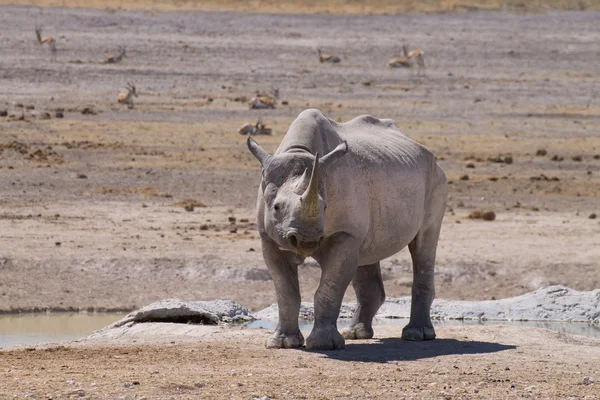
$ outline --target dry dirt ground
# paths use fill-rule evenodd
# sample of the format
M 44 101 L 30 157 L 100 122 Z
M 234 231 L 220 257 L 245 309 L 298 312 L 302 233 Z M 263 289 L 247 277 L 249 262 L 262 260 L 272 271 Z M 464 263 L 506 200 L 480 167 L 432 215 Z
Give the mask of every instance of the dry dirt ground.
M 231 298 L 254 310 L 274 303 L 274 291 L 260 254 L 253 213 L 260 172 L 236 128 L 261 115 L 276 135 L 256 139 L 273 152 L 292 120 L 306 107 L 320 108 L 331 118 L 342 122 L 364 113 L 395 119 L 404 133 L 432 149 L 450 179 L 450 201 L 438 253 L 437 282 L 438 298 L 483 299 L 510 297 L 556 282 L 582 291 L 600 287 L 600 219 L 588 218 L 600 212 L 600 89 L 598 12 L 552 12 L 530 15 L 483 12 L 449 14 L 381 16 L 294 15 L 184 12 L 149 12 L 1 6 L 0 27 L 4 50 L 0 62 L 0 109 L 9 115 L 0 118 L 0 272 L 0 311 L 53 308 L 131 309 L 168 296 L 189 299 Z M 411 278 L 409 254 L 405 251 L 383 262 L 387 293 L 394 297 L 409 294 Z M 388 69 L 386 59 L 399 54 L 403 42 L 426 50 L 426 71 Z M 284 103 L 274 110 L 249 110 L 246 102 L 256 91 L 279 87 Z M 303 299 L 310 300 L 318 282 L 320 270 L 310 261 L 301 268 Z M 116 102 L 116 94 L 129 81 L 135 82 L 139 93 L 133 111 Z M 35 25 L 57 38 L 57 59 L 51 62 L 49 49 L 35 43 Z M 342 57 L 340 65 L 319 64 L 312 49 L 317 45 Z M 102 64 L 105 54 L 114 53 L 119 44 L 127 47 L 127 56 L 120 64 Z M 494 222 L 468 219 L 469 213 L 490 210 L 498 215 Z M 184 211 L 192 203 L 195 211 Z
M 446 327 L 438 329 L 438 340 L 425 342 L 407 342 L 398 338 L 399 327 L 377 328 L 376 339 L 353 341 L 343 350 L 327 352 L 310 352 L 303 350 L 268 350 L 263 347 L 268 332 L 248 329 L 181 325 L 172 334 L 146 338 L 148 342 L 132 343 L 132 337 L 57 345 L 47 345 L 0 352 L 0 394 L 1 398 L 50 399 L 86 398 L 93 399 L 364 399 L 495 399 L 518 398 L 553 399 L 599 399 L 598 378 L 600 374 L 600 340 L 559 334 L 548 330 L 507 326 L 493 327 Z
M 319 108 L 334 120 L 344 121 L 364 113 L 394 119 L 406 134 L 433 150 L 451 182 L 449 204 L 438 252 L 437 283 L 438 298 L 483 299 L 510 297 L 556 282 L 582 291 L 600 287 L 600 220 L 590 218 L 600 213 L 600 69 L 598 12 L 556 12 L 522 15 L 481 12 L 449 14 L 378 16 L 249 14 L 238 12 L 155 12 L 0 6 L 0 113 L 0 180 L 0 310 L 67 309 L 131 309 L 168 296 L 193 300 L 229 298 L 255 310 L 276 300 L 261 255 L 252 213 L 260 172 L 237 128 L 261 115 L 276 135 L 256 139 L 273 152 L 294 117 L 306 107 Z M 585 376 L 599 378 L 598 341 L 515 327 L 440 328 L 438 341 L 420 344 L 397 341 L 398 333 L 379 331 L 379 341 L 349 345 L 346 350 L 329 354 L 263 350 L 265 331 L 208 332 L 205 341 L 146 345 L 52 347 L 0 353 L 0 397 L 63 398 L 81 393 L 90 398 L 248 398 L 266 396 L 278 398 L 508 398 L 598 398 L 597 384 L 584 385 Z M 383 262 L 388 296 L 408 295 L 411 273 L 406 250 Z M 426 71 L 387 69 L 387 59 L 399 55 L 403 43 L 426 50 Z M 249 111 L 246 102 L 256 91 L 279 87 L 283 101 L 276 110 Z M 319 268 L 309 261 L 301 269 L 303 299 L 310 301 L 319 279 Z M 116 96 L 129 80 L 139 91 L 133 111 L 116 103 Z M 56 59 L 35 42 L 35 25 L 58 40 Z M 339 65 L 318 64 L 313 50 L 316 45 L 343 58 Z M 119 65 L 102 64 L 105 54 L 114 53 L 119 45 L 126 45 L 128 55 Z M 496 221 L 472 220 L 469 213 L 494 210 Z

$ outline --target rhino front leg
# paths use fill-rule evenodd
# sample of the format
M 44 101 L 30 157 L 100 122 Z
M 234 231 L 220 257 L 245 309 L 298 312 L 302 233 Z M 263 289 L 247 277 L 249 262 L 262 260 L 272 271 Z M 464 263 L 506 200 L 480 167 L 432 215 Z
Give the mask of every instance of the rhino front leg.
M 275 286 L 278 307 L 279 319 L 277 327 L 274 333 L 267 339 L 266 348 L 294 348 L 301 347 L 304 343 L 304 338 L 299 329 L 298 323 L 298 319 L 301 301 L 298 276 L 298 266 L 303 260 L 292 253 L 279 250 L 278 246 L 268 237 L 261 238 L 263 252 L 263 256 Z
M 313 350 L 331 350 L 344 348 L 345 344 L 344 339 L 337 329 L 337 320 L 344 294 L 354 275 L 357 267 L 359 243 L 348 235 L 344 234 L 339 234 L 334 237 L 319 251 L 319 255 L 315 257 L 320 264 L 322 269 L 321 280 L 314 299 L 315 311 L 315 324 L 312 331 L 306 341 L 306 348 Z
M 378 309 L 385 301 L 385 292 L 381 274 L 380 263 L 378 263 L 358 267 L 352 283 L 358 300 L 358 306 L 354 313 L 350 327 L 343 330 L 342 334 L 345 339 L 368 339 L 373 337 L 372 321 Z

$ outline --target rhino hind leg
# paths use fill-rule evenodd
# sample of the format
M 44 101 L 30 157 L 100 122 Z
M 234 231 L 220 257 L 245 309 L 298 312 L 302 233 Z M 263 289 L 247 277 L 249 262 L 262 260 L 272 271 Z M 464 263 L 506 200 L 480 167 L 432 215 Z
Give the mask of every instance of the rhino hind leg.
M 440 202 L 439 209 L 434 211 L 429 223 L 421 230 L 409 245 L 413 266 L 413 279 L 410 320 L 408 325 L 404 327 L 402 334 L 402 338 L 406 340 L 416 341 L 429 340 L 435 339 L 435 331 L 431 322 L 430 313 L 430 309 L 435 296 L 434 277 L 434 270 L 437 244 L 439 237 L 445 206 L 445 200 Z
M 342 334 L 345 339 L 369 339 L 373 337 L 372 321 L 376 313 L 380 307 L 385 301 L 385 292 L 381 274 L 380 263 L 379 262 L 369 265 L 359 266 L 352 283 L 358 300 L 358 306 L 353 315 L 350 327 L 343 329 Z

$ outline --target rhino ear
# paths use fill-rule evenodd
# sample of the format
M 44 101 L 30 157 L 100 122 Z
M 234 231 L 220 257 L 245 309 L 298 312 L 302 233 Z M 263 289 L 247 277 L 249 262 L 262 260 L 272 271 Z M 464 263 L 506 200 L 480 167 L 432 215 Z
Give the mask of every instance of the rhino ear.
M 256 157 L 263 167 L 265 168 L 272 156 L 268 154 L 265 150 L 260 147 L 257 142 L 250 137 L 249 137 L 247 141 L 247 145 L 251 153 Z
M 346 140 L 340 144 L 333 150 L 321 158 L 321 165 L 326 168 L 327 167 L 335 162 L 347 153 L 348 147 Z

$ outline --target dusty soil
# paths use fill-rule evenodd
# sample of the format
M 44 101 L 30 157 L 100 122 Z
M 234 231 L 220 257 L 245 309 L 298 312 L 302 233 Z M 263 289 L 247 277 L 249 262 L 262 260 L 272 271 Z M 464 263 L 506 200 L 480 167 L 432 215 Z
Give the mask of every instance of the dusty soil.
M 395 119 L 403 131 L 435 152 L 450 181 L 450 200 L 438 253 L 437 297 L 456 299 L 490 299 L 518 295 L 549 284 L 562 284 L 581 291 L 600 287 L 600 219 L 588 218 L 600 212 L 600 121 L 597 12 L 552 12 L 530 15 L 479 12 L 458 14 L 375 16 L 296 15 L 183 12 L 152 12 L 1 6 L 0 29 L 5 49 L 0 60 L 0 109 L 9 115 L 0 118 L 0 272 L 0 311 L 54 308 L 132 309 L 164 297 L 191 299 L 232 298 L 255 311 L 274 302 L 274 291 L 261 258 L 253 214 L 260 171 L 236 128 L 261 116 L 277 134 L 256 139 L 267 149 L 274 150 L 294 117 L 306 107 L 318 107 L 335 120 L 344 121 L 364 113 Z M 383 261 L 388 296 L 408 295 L 411 276 L 407 251 Z M 426 51 L 426 71 L 392 70 L 385 65 L 405 41 Z M 263 112 L 248 110 L 246 99 L 273 86 L 280 88 L 285 105 Z M 307 261 L 301 272 L 303 298 L 310 301 L 321 273 L 316 264 Z M 139 94 L 133 110 L 116 103 L 116 94 L 129 80 L 136 84 Z M 34 25 L 57 38 L 57 59 L 51 62 L 49 49 L 35 43 Z M 340 65 L 319 65 L 312 49 L 316 44 L 343 57 Z M 114 53 L 118 45 L 126 45 L 129 55 L 118 65 L 101 64 L 105 54 Z M 473 211 L 495 211 L 496 219 L 492 222 L 467 218 Z
M 399 328 L 386 327 L 376 330 L 376 339 L 353 341 L 343 350 L 328 352 L 310 352 L 302 350 L 270 350 L 263 348 L 268 332 L 247 329 L 183 325 L 181 329 L 172 329 L 173 334 L 147 337 L 145 342 L 132 343 L 132 337 L 57 345 L 47 345 L 0 352 L 0 394 L 1 398 L 56 399 L 76 398 L 165 399 L 259 399 L 355 399 L 372 398 L 391 399 L 408 398 L 431 399 L 550 398 L 597 399 L 600 373 L 600 340 L 560 334 L 548 330 L 502 326 L 447 327 L 438 329 L 438 340 L 425 342 L 409 342 L 398 339 Z

